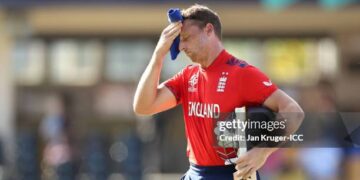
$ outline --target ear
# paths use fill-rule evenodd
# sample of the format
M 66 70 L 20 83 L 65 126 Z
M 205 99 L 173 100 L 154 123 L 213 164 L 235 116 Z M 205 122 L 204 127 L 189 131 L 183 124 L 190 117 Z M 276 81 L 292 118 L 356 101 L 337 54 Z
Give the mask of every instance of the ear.
M 204 29 L 205 29 L 206 34 L 209 36 L 212 35 L 210 34 L 214 32 L 214 27 L 211 23 L 207 23 Z

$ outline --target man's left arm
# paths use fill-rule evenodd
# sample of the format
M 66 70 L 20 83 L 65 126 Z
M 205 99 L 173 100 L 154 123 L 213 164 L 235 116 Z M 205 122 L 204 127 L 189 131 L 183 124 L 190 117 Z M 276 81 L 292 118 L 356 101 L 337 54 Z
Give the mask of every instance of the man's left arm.
M 288 135 L 292 134 L 298 129 L 302 122 L 304 118 L 304 113 L 302 109 L 294 99 L 293 99 L 280 89 L 278 89 L 273 93 L 264 101 L 263 105 L 266 107 L 270 108 L 272 111 L 277 112 L 278 116 L 283 116 L 279 118 L 283 118 L 288 120 L 286 126 L 286 134 Z
M 276 119 L 282 118 L 287 120 L 286 125 L 286 135 L 292 134 L 298 129 L 302 122 L 304 118 L 304 113 L 302 109 L 297 102 L 280 89 L 276 89 L 264 102 L 263 105 L 268 108 L 277 113 Z M 236 164 L 237 173 L 236 171 L 236 176 L 241 177 L 248 177 L 261 167 L 265 163 L 267 158 L 275 151 L 279 148 L 253 148 L 246 153 L 237 160 Z

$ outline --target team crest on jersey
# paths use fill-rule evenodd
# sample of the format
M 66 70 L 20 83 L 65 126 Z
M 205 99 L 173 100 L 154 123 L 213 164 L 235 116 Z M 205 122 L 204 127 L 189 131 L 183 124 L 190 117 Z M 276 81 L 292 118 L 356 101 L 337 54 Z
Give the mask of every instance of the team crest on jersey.
M 197 86 L 196 86 L 198 82 L 198 78 L 199 74 L 197 73 L 195 74 L 193 74 L 188 82 L 189 88 L 188 86 L 188 91 L 191 92 L 196 92 L 197 90 Z
M 228 72 L 222 72 L 221 77 L 219 79 L 217 88 L 217 92 L 224 92 L 226 85 Z

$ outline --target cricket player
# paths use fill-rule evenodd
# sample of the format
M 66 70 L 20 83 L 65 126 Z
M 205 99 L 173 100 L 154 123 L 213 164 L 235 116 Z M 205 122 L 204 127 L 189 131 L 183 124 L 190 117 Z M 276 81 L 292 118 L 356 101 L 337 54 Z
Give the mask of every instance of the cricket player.
M 236 161 L 235 165 L 225 165 L 225 161 L 221 154 L 222 150 L 215 147 L 213 138 L 214 128 L 213 118 L 222 112 L 232 112 L 237 107 L 263 105 L 276 112 L 294 112 L 299 114 L 288 121 L 287 132 L 294 133 L 303 119 L 303 112 L 301 108 L 294 100 L 281 90 L 265 75 L 256 68 L 248 63 L 233 56 L 224 49 L 222 42 L 222 28 L 219 16 L 212 10 L 205 6 L 196 4 L 182 11 L 183 21 L 169 24 L 162 32 L 151 59 L 140 80 L 135 94 L 133 106 L 135 113 L 142 115 L 152 115 L 169 109 L 181 104 L 183 109 L 187 142 L 187 154 L 190 164 L 190 168 L 182 179 L 189 180 L 203 179 L 208 180 L 229 180 L 234 178 L 233 173 L 238 177 L 245 179 L 257 171 L 276 148 L 254 148 L 248 151 Z M 164 60 L 173 41 L 180 34 L 180 42 L 179 49 L 185 53 L 194 64 L 188 66 L 174 76 L 163 83 L 159 84 L 160 75 Z

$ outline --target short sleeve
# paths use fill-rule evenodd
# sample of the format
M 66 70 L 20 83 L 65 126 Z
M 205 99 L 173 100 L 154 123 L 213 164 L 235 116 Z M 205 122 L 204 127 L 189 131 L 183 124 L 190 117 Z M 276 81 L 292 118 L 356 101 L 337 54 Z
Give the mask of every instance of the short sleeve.
M 260 70 L 253 66 L 249 65 L 249 66 L 245 67 L 242 76 L 242 80 L 244 95 L 244 99 L 247 104 L 252 105 L 261 105 L 274 91 L 278 89 L 276 85 L 263 73 Z
M 171 78 L 162 83 L 164 84 L 164 86 L 168 88 L 174 95 L 176 99 L 178 105 L 179 104 L 181 103 L 182 93 L 183 95 L 182 91 L 184 83 L 184 73 L 186 68 L 183 69 L 183 70 L 176 74 Z

